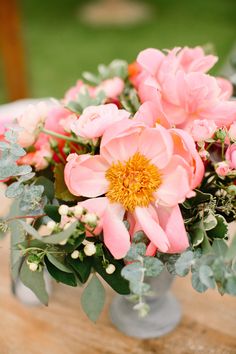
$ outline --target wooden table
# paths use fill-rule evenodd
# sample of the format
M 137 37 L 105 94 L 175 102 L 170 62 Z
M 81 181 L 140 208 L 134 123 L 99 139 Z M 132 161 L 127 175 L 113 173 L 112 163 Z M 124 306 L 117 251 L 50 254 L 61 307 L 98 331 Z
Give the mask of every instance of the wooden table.
M 183 319 L 174 332 L 159 339 L 147 340 L 139 340 L 127 337 L 117 331 L 109 322 L 108 313 L 109 304 L 113 295 L 112 291 L 108 289 L 108 297 L 105 311 L 96 325 L 90 322 L 83 313 L 80 306 L 80 289 L 70 288 L 59 284 L 55 284 L 49 308 L 35 308 L 25 307 L 11 295 L 8 268 L 9 251 L 8 240 L 0 241 L 0 354 L 121 354 L 125 353 L 132 354 L 236 354 L 236 299 L 228 296 L 221 297 L 217 292 L 209 291 L 205 294 L 201 295 L 192 290 L 189 279 L 177 279 L 173 287 L 173 291 L 182 304 L 183 308 Z

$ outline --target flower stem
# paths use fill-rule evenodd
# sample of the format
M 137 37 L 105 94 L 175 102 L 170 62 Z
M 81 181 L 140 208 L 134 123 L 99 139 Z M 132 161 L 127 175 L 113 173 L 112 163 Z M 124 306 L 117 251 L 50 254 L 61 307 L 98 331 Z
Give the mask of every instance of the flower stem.
M 48 135 L 50 135 L 63 140 L 72 142 L 82 145 L 86 146 L 87 144 L 79 137 L 76 138 L 67 136 L 62 134 L 57 133 L 53 131 L 43 128 L 42 127 L 42 132 Z

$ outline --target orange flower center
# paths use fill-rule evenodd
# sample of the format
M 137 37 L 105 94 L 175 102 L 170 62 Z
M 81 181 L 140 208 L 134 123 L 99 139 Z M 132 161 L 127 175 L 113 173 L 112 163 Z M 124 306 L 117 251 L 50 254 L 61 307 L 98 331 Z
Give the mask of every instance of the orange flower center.
M 162 183 L 161 175 L 156 166 L 151 163 L 149 159 L 137 152 L 127 161 L 123 163 L 119 161 L 117 163 L 113 163 L 110 168 L 106 172 L 106 179 L 110 182 L 108 191 L 106 195 L 111 202 L 117 202 L 123 205 L 126 210 L 133 211 L 137 206 L 144 207 L 148 206 L 154 199 L 153 194 Z

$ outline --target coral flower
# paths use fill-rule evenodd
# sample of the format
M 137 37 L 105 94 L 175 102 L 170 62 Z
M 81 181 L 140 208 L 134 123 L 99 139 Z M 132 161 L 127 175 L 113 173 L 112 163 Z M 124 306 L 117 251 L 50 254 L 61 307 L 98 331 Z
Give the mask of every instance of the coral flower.
M 70 192 L 75 195 L 94 198 L 91 203 L 93 212 L 100 210 L 99 216 L 102 220 L 104 239 L 106 245 L 115 258 L 119 259 L 125 256 L 130 246 L 130 235 L 122 220 L 131 216 L 145 233 L 154 246 L 163 252 L 180 252 L 187 248 L 189 244 L 181 214 L 178 206 L 192 191 L 193 176 L 191 167 L 187 160 L 174 151 L 174 140 L 170 132 L 160 125 L 154 128 L 147 127 L 143 123 L 125 119 L 121 122 L 116 122 L 106 130 L 101 140 L 100 155 L 81 155 L 73 154 L 69 155 L 67 164 L 65 168 L 65 181 Z M 100 199 L 96 197 L 106 195 Z

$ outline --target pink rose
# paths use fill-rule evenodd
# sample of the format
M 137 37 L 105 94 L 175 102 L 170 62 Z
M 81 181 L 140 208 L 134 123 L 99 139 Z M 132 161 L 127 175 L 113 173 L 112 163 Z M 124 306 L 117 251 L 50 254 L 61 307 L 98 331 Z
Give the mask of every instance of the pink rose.
M 190 133 L 195 141 L 197 142 L 201 141 L 205 141 L 208 139 L 212 138 L 217 128 L 217 127 L 214 121 L 206 120 L 208 119 L 204 119 L 200 120 L 198 119 L 193 121 L 191 129 L 190 128 Z
M 230 127 L 228 131 L 229 138 L 234 142 L 236 142 L 236 122 L 233 122 Z
M 227 175 L 230 171 L 230 167 L 228 163 L 229 162 L 223 161 L 219 163 L 216 166 L 215 170 L 218 175 L 218 176 L 223 177 L 227 176 Z
M 65 104 L 71 101 L 76 101 L 79 94 L 84 92 L 84 90 L 88 90 L 90 94 L 90 95 L 94 96 L 95 90 L 95 88 L 85 84 L 82 80 L 78 80 L 75 86 L 71 87 L 65 94 L 64 98 L 64 102 Z
M 96 92 L 100 92 L 101 91 L 105 92 L 106 96 L 109 98 L 115 99 L 116 98 L 121 94 L 124 88 L 124 82 L 121 78 L 117 77 L 114 77 L 114 78 L 103 81 L 96 89 Z
M 21 116 L 17 118 L 17 122 L 18 124 L 22 129 L 23 130 L 19 132 L 18 138 L 18 142 L 22 147 L 26 148 L 34 144 L 35 141 L 39 132 L 40 125 L 44 123 L 46 119 L 48 111 L 48 107 L 47 106 L 44 102 L 40 102 L 40 103 L 33 105 L 29 105 Z
M 113 123 L 119 121 L 123 119 L 129 119 L 130 113 L 122 109 L 120 111 L 115 104 L 105 104 L 107 105 L 94 106 L 90 106 L 84 109 L 82 114 L 77 121 L 72 123 L 71 130 L 77 135 L 87 139 L 92 139 L 101 137 L 106 129 Z
M 229 163 L 231 169 L 236 169 L 236 143 L 233 143 L 235 144 L 230 145 L 227 150 L 226 153 L 226 159 Z

